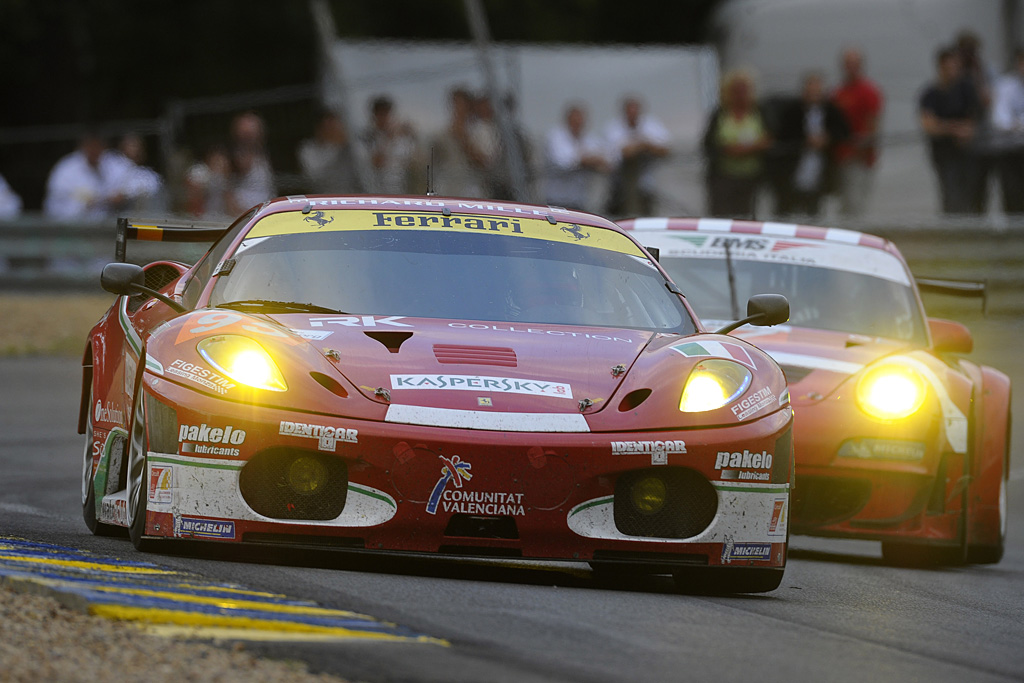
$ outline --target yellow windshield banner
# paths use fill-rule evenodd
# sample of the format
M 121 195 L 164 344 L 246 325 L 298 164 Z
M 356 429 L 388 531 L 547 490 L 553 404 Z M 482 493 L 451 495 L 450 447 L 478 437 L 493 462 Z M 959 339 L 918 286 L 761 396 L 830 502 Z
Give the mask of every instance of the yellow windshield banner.
M 481 234 L 513 236 L 594 247 L 635 256 L 644 257 L 642 251 L 627 237 L 613 230 L 561 221 L 554 225 L 547 221 L 530 217 L 471 214 L 454 214 L 446 216 L 439 212 L 350 210 L 316 210 L 305 214 L 298 212 L 285 212 L 273 214 L 262 219 L 251 228 L 246 237 L 250 238 L 323 232 L 380 230 L 399 231 L 475 232 Z

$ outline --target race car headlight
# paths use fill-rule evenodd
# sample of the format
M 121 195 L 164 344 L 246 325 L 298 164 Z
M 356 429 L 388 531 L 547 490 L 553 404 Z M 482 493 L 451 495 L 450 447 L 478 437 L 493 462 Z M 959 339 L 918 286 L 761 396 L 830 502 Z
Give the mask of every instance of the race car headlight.
M 658 477 L 646 477 L 635 482 L 630 491 L 631 501 L 635 509 L 646 515 L 651 515 L 656 513 L 664 507 L 667 491 L 664 481 Z
M 232 379 L 247 386 L 272 391 L 286 391 L 287 385 L 281 372 L 267 351 L 256 341 L 240 335 L 221 335 L 204 339 L 198 344 L 197 349 L 201 356 L 220 372 Z
M 878 367 L 870 369 L 859 379 L 856 389 L 856 400 L 859 407 L 870 416 L 880 420 L 887 421 L 903 419 L 915 413 L 923 404 L 927 395 L 926 382 L 922 376 L 912 368 L 894 363 L 887 363 Z
M 680 411 L 689 413 L 710 411 L 724 406 L 736 399 L 750 386 L 753 377 L 748 369 L 734 362 L 722 359 L 703 360 L 694 367 L 686 381 L 679 404 Z

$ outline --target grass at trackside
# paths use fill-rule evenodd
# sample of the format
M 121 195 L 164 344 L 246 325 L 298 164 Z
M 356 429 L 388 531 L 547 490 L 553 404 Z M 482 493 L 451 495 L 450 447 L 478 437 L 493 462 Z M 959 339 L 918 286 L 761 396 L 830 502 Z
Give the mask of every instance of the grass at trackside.
M 111 304 L 114 297 L 108 294 L 47 293 L 42 294 L 0 293 L 0 355 L 5 356 L 35 354 L 51 354 L 81 356 L 88 332 Z

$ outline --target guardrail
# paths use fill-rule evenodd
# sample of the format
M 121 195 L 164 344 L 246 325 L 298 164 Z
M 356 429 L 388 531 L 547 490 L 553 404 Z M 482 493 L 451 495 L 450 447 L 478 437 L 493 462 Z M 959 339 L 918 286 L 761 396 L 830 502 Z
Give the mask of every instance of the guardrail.
M 842 226 L 886 237 L 898 245 L 916 276 L 986 281 L 988 286 L 988 311 L 993 314 L 1024 313 L 1024 221 L 994 223 L 983 219 L 944 219 L 925 224 L 896 226 L 883 223 L 863 223 Z M 14 221 L 0 222 L 0 291 L 78 290 L 99 292 L 99 273 L 103 265 L 115 260 L 116 221 L 111 219 L 98 223 L 58 223 L 39 215 L 28 215 Z M 143 264 L 154 260 L 171 259 L 193 264 L 204 252 L 207 245 L 139 241 L 133 243 L 127 254 L 128 261 Z M 981 307 L 975 302 L 947 301 L 939 295 L 929 295 L 929 302 L 943 309 L 966 306 Z

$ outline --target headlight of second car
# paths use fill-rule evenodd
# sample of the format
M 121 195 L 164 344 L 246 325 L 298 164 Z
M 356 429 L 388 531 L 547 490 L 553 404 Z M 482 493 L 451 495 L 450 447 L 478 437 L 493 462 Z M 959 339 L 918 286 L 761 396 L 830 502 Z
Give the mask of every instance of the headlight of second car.
M 891 361 L 870 369 L 859 379 L 856 389 L 856 400 L 859 407 L 870 416 L 883 421 L 891 421 L 905 418 L 915 413 L 923 404 L 927 395 L 927 383 L 920 373 L 908 366 Z
M 197 349 L 201 356 L 220 372 L 232 379 L 247 386 L 271 391 L 286 391 L 287 385 L 280 370 L 268 352 L 255 340 L 239 335 L 221 335 L 207 338 L 199 342 Z
M 750 385 L 752 378 L 750 371 L 737 363 L 722 359 L 710 359 L 698 363 L 691 371 L 684 386 L 679 406 L 680 411 L 689 413 L 710 411 L 723 407 L 738 398 Z

